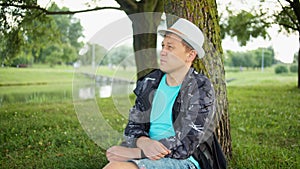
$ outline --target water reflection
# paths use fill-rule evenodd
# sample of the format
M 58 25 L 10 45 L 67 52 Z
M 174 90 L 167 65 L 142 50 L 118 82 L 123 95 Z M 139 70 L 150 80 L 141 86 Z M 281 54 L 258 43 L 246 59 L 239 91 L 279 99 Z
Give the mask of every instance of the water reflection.
M 110 97 L 112 94 L 112 87 L 108 85 L 104 86 L 103 86 L 99 88 L 99 97 L 103 98 Z
M 130 81 L 118 78 L 112 78 L 101 76 L 94 76 L 90 74 L 85 74 L 84 77 L 77 77 L 78 81 L 78 83 L 73 83 L 73 98 L 76 100 L 83 100 L 97 98 L 105 98 L 115 96 L 128 95 L 132 93 L 136 84 L 131 81 Z
M 79 91 L 79 98 L 86 100 L 84 99 L 90 99 L 95 97 L 95 88 L 93 87 L 87 87 L 85 88 L 80 88 Z
M 87 85 L 78 89 L 78 98 L 81 100 L 92 99 L 96 97 L 101 98 L 105 98 L 110 97 L 114 95 L 127 95 L 133 93 L 133 90 L 135 86 L 134 84 L 110 84 L 110 85 L 98 83 L 95 85 Z
M 17 86 L 4 86 L 0 87 L 0 106 L 6 103 L 21 103 L 40 102 L 38 103 L 47 102 L 52 102 L 70 100 L 74 99 L 84 100 L 96 98 L 100 97 L 101 98 L 105 98 L 115 96 L 123 95 L 127 95 L 132 93 L 135 86 L 135 84 L 128 82 L 122 82 L 109 79 L 101 82 L 99 78 L 97 81 L 98 82 L 88 83 L 78 85 L 73 83 L 73 93 L 71 84 L 57 85 L 56 84 L 50 85 L 39 85 Z

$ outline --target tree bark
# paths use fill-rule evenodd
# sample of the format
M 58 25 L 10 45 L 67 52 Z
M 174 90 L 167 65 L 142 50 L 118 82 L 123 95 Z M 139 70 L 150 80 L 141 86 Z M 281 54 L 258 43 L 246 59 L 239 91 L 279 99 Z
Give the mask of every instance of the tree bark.
M 169 14 L 188 19 L 196 25 L 203 31 L 205 38 L 204 49 L 206 54 L 203 59 L 197 59 L 193 65 L 198 71 L 202 72 L 208 76 L 211 80 L 214 86 L 217 100 L 216 110 L 217 114 L 218 124 L 216 131 L 219 140 L 223 150 L 229 160 L 231 156 L 231 150 L 232 152 L 231 142 L 230 125 L 228 107 L 227 93 L 225 79 L 225 75 L 223 57 L 223 52 L 221 44 L 220 27 L 218 22 L 217 7 L 215 0 L 164 0 L 165 11 L 167 15 Z
M 298 89 L 300 89 L 300 31 L 299 33 L 299 44 L 298 57 Z
M 156 32 L 160 21 L 161 15 L 158 14 L 160 13 L 143 13 L 139 14 L 138 13 L 138 17 L 134 15 L 134 17 L 129 17 L 131 18 L 134 36 L 133 37 L 133 45 L 135 53 L 135 60 L 137 68 L 137 77 L 138 79 L 144 76 L 149 73 L 152 69 L 158 68 L 157 54 L 156 50 L 157 42 L 157 36 Z
M 141 78 L 155 68 L 158 68 L 157 54 L 156 50 L 157 44 L 157 37 L 156 32 L 161 19 L 161 14 L 163 11 L 163 1 L 159 0 L 136 1 L 126 0 L 127 1 L 121 0 L 116 0 L 124 11 L 129 17 L 132 22 L 133 34 L 134 34 L 133 39 L 133 44 L 135 55 L 135 60 L 137 68 L 137 79 Z
M 297 21 L 293 22 L 296 23 L 296 27 L 298 34 L 299 42 L 298 40 L 299 45 L 298 54 L 298 84 L 297 86 L 300 90 L 300 9 L 299 11 L 300 7 L 300 3 L 299 0 L 295 0 L 291 1 L 285 0 L 289 3 L 295 14 Z M 281 2 L 278 0 L 279 4 Z

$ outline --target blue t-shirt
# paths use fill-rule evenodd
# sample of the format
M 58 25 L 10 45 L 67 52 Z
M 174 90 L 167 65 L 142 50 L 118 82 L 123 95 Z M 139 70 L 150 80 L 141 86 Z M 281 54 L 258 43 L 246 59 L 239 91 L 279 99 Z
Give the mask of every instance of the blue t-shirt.
M 175 136 L 175 132 L 173 127 L 172 116 L 172 108 L 180 89 L 181 85 L 175 86 L 168 86 L 166 80 L 166 75 L 164 75 L 161 80 L 157 90 L 154 96 L 151 113 L 150 118 L 150 127 L 149 134 L 151 139 L 158 140 L 172 136 Z M 200 167 L 197 161 L 191 156 L 188 158 L 196 165 L 198 169 L 200 169 Z

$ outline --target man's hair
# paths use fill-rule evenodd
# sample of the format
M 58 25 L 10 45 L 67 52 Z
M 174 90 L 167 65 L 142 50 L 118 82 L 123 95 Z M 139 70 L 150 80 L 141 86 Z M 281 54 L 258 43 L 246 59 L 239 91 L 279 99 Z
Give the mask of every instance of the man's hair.
M 180 37 L 178 38 L 181 39 L 181 42 L 183 46 L 184 46 L 186 51 L 188 52 L 192 50 L 195 50 L 190 44 Z M 168 34 L 172 34 L 177 36 L 177 35 L 171 32 L 165 32 L 167 33 L 163 36 L 166 37 Z M 197 54 L 194 60 L 196 60 L 197 57 L 198 59 L 198 52 Z
M 183 38 L 181 44 L 182 42 L 183 46 L 185 46 L 185 50 L 188 52 L 192 50 L 196 50 L 194 49 L 193 48 L 193 47 L 187 43 Z M 197 54 L 194 60 L 196 60 L 198 57 L 198 52 Z
M 183 40 L 180 42 L 184 45 L 182 46 L 185 46 L 187 52 L 188 51 L 194 50 L 192 46 L 187 43 L 184 39 L 180 39 Z

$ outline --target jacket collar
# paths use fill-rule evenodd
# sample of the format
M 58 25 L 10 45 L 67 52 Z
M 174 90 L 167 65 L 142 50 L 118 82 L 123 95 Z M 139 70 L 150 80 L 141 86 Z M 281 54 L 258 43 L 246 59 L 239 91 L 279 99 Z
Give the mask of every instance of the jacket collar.
M 192 66 L 187 73 L 182 83 L 182 84 L 181 88 L 185 88 L 186 87 L 190 84 L 191 80 L 193 80 L 193 73 L 195 70 Z

